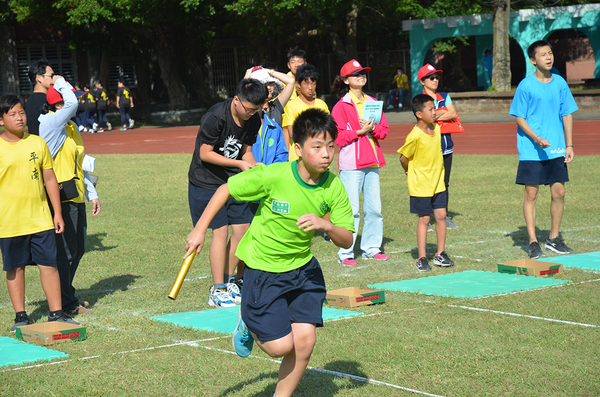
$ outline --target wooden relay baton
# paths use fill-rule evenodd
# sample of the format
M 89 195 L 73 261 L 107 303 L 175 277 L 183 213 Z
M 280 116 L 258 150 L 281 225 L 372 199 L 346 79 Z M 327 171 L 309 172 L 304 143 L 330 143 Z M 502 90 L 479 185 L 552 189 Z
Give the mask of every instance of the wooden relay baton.
M 176 299 L 181 288 L 183 282 L 188 272 L 194 258 L 196 254 L 196 250 L 194 250 L 188 257 L 184 259 L 175 281 L 167 297 L 173 300 Z

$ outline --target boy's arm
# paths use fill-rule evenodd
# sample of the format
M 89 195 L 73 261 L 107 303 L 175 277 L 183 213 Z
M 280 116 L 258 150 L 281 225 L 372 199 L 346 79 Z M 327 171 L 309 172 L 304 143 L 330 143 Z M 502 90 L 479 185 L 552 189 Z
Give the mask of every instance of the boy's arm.
M 253 165 L 243 160 L 230 159 L 218 153 L 214 152 L 214 145 L 201 144 L 200 149 L 200 157 L 202 161 L 213 164 L 226 167 L 234 167 L 239 168 L 243 171 L 248 169 L 253 168 Z
M 200 253 L 204 244 L 205 236 L 207 230 L 210 223 L 219 210 L 227 201 L 231 197 L 227 183 L 219 187 L 206 207 L 196 225 L 187 238 L 185 248 L 187 252 L 184 256 L 183 259 L 187 258 L 195 249 L 196 253 Z
M 352 246 L 353 240 L 352 232 L 342 227 L 337 226 L 326 220 L 317 216 L 317 215 L 311 213 L 300 216 L 297 222 L 298 228 L 306 232 L 317 230 L 325 232 L 336 246 L 348 249 Z
M 51 168 L 49 169 L 42 169 L 42 173 L 47 193 L 54 211 L 54 216 L 53 221 L 55 229 L 56 234 L 62 234 L 64 231 L 64 221 L 62 217 L 62 212 L 59 189 L 56 177 L 54 172 Z
M 566 141 L 566 146 L 565 163 L 568 163 L 572 161 L 574 157 L 574 151 L 573 146 L 572 133 L 573 121 L 572 114 L 562 117 L 565 134 Z
M 293 77 L 283 73 L 272 70 L 269 70 L 268 73 L 273 77 L 281 81 L 285 86 L 281 93 L 280 93 L 278 97 L 282 106 L 285 107 L 287 103 L 292 96 L 295 85 L 295 80 Z
M 408 172 L 408 165 L 409 161 L 405 156 L 401 154 L 399 160 L 400 161 L 406 175 Z
M 542 138 L 535 133 L 528 124 L 524 118 L 517 117 L 517 123 L 523 132 L 527 135 L 537 144 L 543 149 L 549 147 L 550 143 L 545 139 Z
M 250 168 L 255 168 L 258 164 L 256 160 L 252 151 L 252 146 L 249 145 L 244 143 L 241 150 L 242 154 L 241 159 L 249 164 L 250 164 Z

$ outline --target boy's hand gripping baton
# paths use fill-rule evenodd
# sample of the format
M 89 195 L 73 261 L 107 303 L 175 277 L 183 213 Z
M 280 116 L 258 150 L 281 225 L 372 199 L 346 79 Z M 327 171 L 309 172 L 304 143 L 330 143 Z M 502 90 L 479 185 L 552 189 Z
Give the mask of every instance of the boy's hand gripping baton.
M 196 254 L 196 250 L 194 250 L 188 257 L 184 259 L 175 281 L 167 297 L 175 301 L 179 292 L 183 282 L 188 272 L 194 258 Z

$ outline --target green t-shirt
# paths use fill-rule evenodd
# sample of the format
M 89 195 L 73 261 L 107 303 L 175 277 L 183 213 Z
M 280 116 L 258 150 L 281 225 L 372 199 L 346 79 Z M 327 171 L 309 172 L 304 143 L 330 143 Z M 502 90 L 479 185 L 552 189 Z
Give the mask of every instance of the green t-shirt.
M 245 201 L 261 200 L 260 206 L 248 230 L 237 248 L 236 255 L 251 268 L 274 273 L 286 272 L 303 266 L 312 258 L 311 243 L 314 231 L 306 232 L 299 229 L 296 223 L 300 216 L 311 213 L 323 218 L 330 211 L 330 220 L 334 225 L 354 231 L 354 220 L 348 196 L 340 180 L 327 170 L 318 185 L 313 185 L 305 183 L 299 175 L 296 161 L 259 166 L 229 178 L 228 187 L 231 194 L 236 200 Z

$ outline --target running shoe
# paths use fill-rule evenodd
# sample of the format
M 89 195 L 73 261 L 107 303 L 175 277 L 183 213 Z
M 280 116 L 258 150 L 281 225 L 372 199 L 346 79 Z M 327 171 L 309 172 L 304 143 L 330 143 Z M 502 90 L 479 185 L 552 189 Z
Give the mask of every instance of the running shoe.
M 60 310 L 53 313 L 51 311 L 48 315 L 48 322 L 59 321 L 57 322 L 67 323 L 75 325 L 80 325 L 80 323 L 75 321 L 61 310 Z
M 352 258 L 347 258 L 343 259 L 338 259 L 338 263 L 342 264 L 346 266 L 357 266 L 357 262 Z
M 445 251 L 440 252 L 442 253 L 436 253 L 434 258 L 433 261 L 434 265 L 439 266 L 445 267 L 454 266 L 455 263 L 449 258 Z
M 538 242 L 534 240 L 529 246 L 528 250 L 529 256 L 531 259 L 535 259 L 540 257 L 544 255 Z
M 418 270 L 422 272 L 431 271 L 432 269 L 427 258 L 425 257 L 421 257 L 423 258 L 419 258 L 416 264 L 417 271 Z
M 17 327 L 33 324 L 33 322 L 28 315 L 24 312 L 19 312 L 21 313 L 17 313 L 14 321 L 14 325 L 11 327 L 10 332 L 15 332 Z
M 233 347 L 238 355 L 239 356 L 244 358 L 250 355 L 254 344 L 254 340 L 251 334 L 242 319 L 241 310 L 238 316 L 238 322 L 232 338 L 232 343 Z
M 130 119 L 129 122 L 129 129 L 133 129 L 135 121 L 133 120 L 135 119 Z
M 226 283 L 226 288 L 233 301 L 237 304 L 241 303 L 242 295 L 240 290 L 238 286 L 235 282 L 228 282 L 230 283 Z
M 364 254 L 362 255 L 362 259 L 374 259 L 383 261 L 387 261 L 389 258 L 389 256 L 382 253 L 376 253 L 376 254 L 372 256 L 368 256 Z
M 210 289 L 210 294 L 209 298 L 208 303 L 211 306 L 219 308 L 224 307 L 231 307 L 236 306 L 231 296 L 227 291 L 227 289 L 216 288 L 215 289 L 213 285 Z
M 545 249 L 550 250 L 556 253 L 561 254 L 568 254 L 573 253 L 573 250 L 564 243 L 564 241 L 560 235 L 553 239 L 550 239 L 548 237 L 545 243 Z
M 446 221 L 447 229 L 455 229 L 459 227 L 458 225 L 454 223 L 450 217 L 446 217 Z

